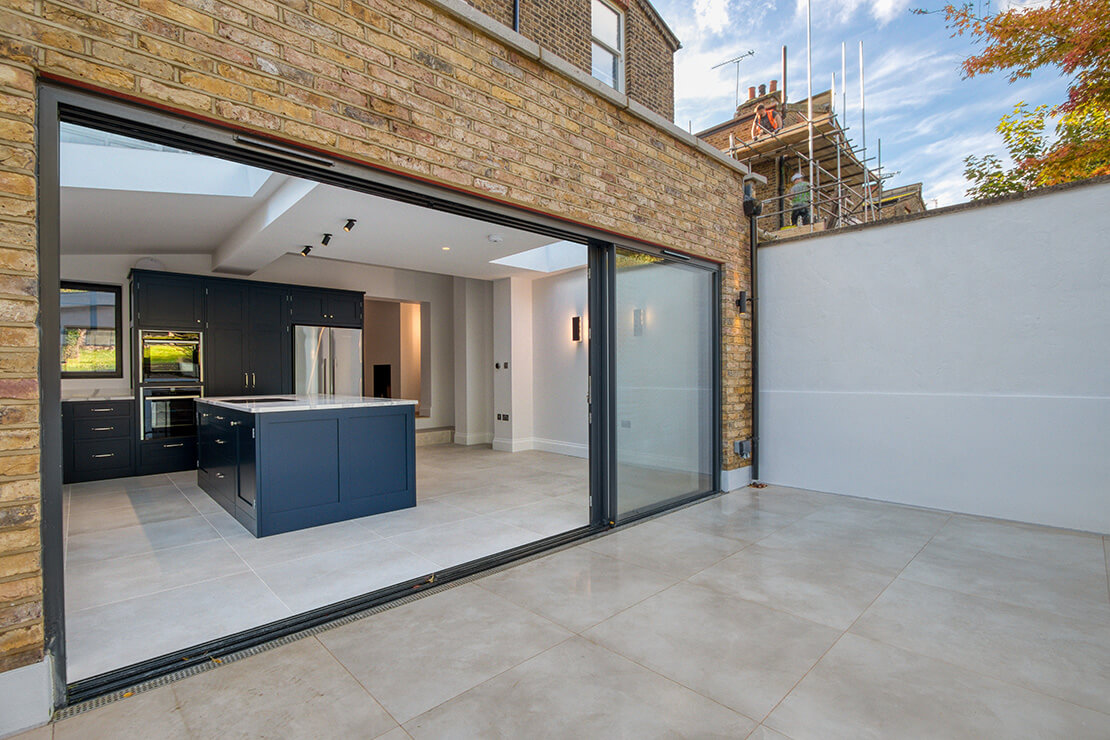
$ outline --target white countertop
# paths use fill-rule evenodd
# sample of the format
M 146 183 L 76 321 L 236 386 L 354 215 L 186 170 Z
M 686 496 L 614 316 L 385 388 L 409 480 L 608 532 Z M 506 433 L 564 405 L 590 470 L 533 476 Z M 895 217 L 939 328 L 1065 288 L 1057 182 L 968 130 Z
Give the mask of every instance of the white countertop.
M 61 398 L 62 402 L 77 402 L 106 401 L 134 400 L 134 394 L 114 394 L 99 395 L 95 392 L 90 394 L 78 395 L 68 395 Z
M 261 403 L 251 402 L 249 396 L 205 397 L 197 401 L 231 409 L 251 413 L 327 410 L 333 409 L 417 405 L 416 400 L 375 398 L 371 397 L 337 395 L 319 396 L 274 394 L 257 396 L 257 398 L 283 399 L 279 402 L 265 402 Z

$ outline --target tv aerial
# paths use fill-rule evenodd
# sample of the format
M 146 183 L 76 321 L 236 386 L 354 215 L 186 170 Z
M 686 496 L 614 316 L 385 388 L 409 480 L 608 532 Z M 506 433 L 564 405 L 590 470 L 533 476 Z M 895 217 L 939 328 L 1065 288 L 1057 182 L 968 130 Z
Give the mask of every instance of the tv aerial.
M 729 64 L 736 64 L 736 69 L 735 105 L 739 106 L 739 63 L 744 59 L 755 55 L 755 50 L 749 50 L 733 58 L 713 66 L 711 69 L 716 69 Z

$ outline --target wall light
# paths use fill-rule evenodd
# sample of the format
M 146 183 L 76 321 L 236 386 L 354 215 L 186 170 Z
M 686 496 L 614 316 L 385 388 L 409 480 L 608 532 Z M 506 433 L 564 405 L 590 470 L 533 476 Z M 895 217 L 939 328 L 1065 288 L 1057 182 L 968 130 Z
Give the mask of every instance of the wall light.
M 448 246 L 445 246 L 441 247 L 442 252 L 443 251 L 450 251 L 451 249 L 452 248 Z
M 355 219 L 348 219 L 343 229 L 346 232 L 351 232 L 357 222 Z
M 301 251 L 301 255 L 307 257 L 310 253 L 312 251 L 312 247 L 308 245 L 305 245 Z
M 574 316 L 572 319 L 572 324 L 571 337 L 573 342 L 581 342 L 583 338 L 582 335 L 582 316 Z
M 633 310 L 633 336 L 642 336 L 644 331 L 645 321 L 645 311 L 641 307 Z
M 327 246 L 330 242 L 333 235 L 329 233 L 324 233 L 321 243 L 322 246 Z

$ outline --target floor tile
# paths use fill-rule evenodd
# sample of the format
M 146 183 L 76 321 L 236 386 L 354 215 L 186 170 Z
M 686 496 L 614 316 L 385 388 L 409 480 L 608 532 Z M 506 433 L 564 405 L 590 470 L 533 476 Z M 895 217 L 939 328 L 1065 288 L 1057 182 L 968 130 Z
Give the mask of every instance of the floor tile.
M 132 490 L 114 490 L 99 492 L 83 492 L 70 497 L 69 505 L 72 513 L 81 518 L 106 510 L 125 507 L 139 510 L 156 506 L 161 503 L 179 501 L 182 494 L 176 485 L 168 484 L 162 486 Z
M 767 485 L 762 488 L 749 487 L 728 494 L 729 496 L 746 498 L 751 505 L 760 510 L 779 515 L 802 517 L 811 514 L 832 503 L 843 501 L 845 497 L 774 485 Z
M 709 534 L 749 542 L 756 541 L 790 525 L 800 517 L 792 515 L 771 513 L 760 507 L 752 505 L 748 497 L 726 494 L 666 515 L 668 524 Z
M 473 585 L 464 585 L 320 634 L 319 639 L 401 724 L 566 639 L 571 633 L 550 622 Z
M 70 535 L 93 531 L 101 531 L 115 528 L 148 524 L 161 521 L 191 517 L 200 513 L 177 488 L 165 489 L 165 494 L 152 499 L 144 500 L 138 493 L 131 504 L 92 509 L 82 512 L 77 503 L 71 504 L 71 519 L 69 525 Z
M 1050 528 L 961 515 L 955 515 L 935 537 L 937 543 L 953 543 L 1013 557 L 1063 565 L 1086 562 L 1097 559 L 1099 553 L 1100 537 L 1095 535 Z
M 183 719 L 181 710 L 177 703 L 172 686 L 165 686 L 123 699 L 61 721 L 54 725 L 54 739 L 59 740 L 116 740 L 120 738 L 157 738 L 161 740 L 184 740 L 190 737 Z
M 813 558 L 852 567 L 895 575 L 905 567 L 930 539 L 928 534 L 892 533 L 868 529 L 864 530 L 848 528 L 841 525 L 809 520 L 805 518 L 760 540 L 759 544 L 763 547 L 804 553 Z
M 131 555 L 141 554 L 220 538 L 219 532 L 200 514 L 191 517 L 154 522 L 150 524 L 90 531 L 69 536 L 67 566 Z
M 221 507 L 219 510 L 205 511 L 201 514 L 210 524 L 214 528 L 224 537 L 230 539 L 234 537 L 246 535 L 253 536 L 237 519 Z
M 374 738 L 398 726 L 385 711 L 332 655 L 315 638 L 307 638 L 189 678 L 173 685 L 183 719 L 192 735 L 199 738 L 273 738 L 314 740 L 318 738 Z
M 177 485 L 182 494 L 192 503 L 195 508 L 202 513 L 217 511 L 226 511 L 221 505 L 214 500 L 202 489 L 199 486 Z
M 478 585 L 555 622 L 575 632 L 580 632 L 602 621 L 675 583 L 677 578 L 577 547 L 562 551 L 481 579 Z
M 760 725 L 750 734 L 746 740 L 794 740 L 784 734 L 770 728 L 765 725 Z
M 680 578 L 686 578 L 743 548 L 748 544 L 742 541 L 671 526 L 665 517 L 635 525 L 583 543 L 584 548 Z
M 478 489 L 445 495 L 437 499 L 438 502 L 451 505 L 478 514 L 489 514 L 547 500 L 547 496 L 543 493 L 535 490 L 523 484 L 494 484 Z
M 1092 617 L 1099 611 L 1110 623 L 1110 601 L 1107 590 L 1105 564 L 1101 561 L 1084 561 L 1065 566 L 1056 563 L 1016 558 L 950 542 L 930 543 L 901 573 L 905 579 L 1067 616 Z
M 70 565 L 67 569 L 65 591 L 67 611 L 76 611 L 246 571 L 248 566 L 222 538 L 104 561 L 88 562 Z
M 345 521 L 332 524 L 258 538 L 248 532 L 227 537 L 227 542 L 250 567 L 260 569 L 280 563 L 377 540 L 379 537 L 353 521 Z
M 774 607 L 841 630 L 846 629 L 892 581 L 891 575 L 846 566 L 840 563 L 813 558 L 795 551 L 762 547 L 756 543 L 689 578 L 690 582 L 752 601 Z
M 131 491 L 164 486 L 174 484 L 166 474 L 155 474 L 153 475 L 139 476 L 86 482 L 71 484 L 70 491 L 75 494 L 96 492 L 115 491 Z
M 421 502 L 415 507 L 362 518 L 357 520 L 359 524 L 384 537 L 396 536 L 431 527 L 474 517 L 475 513 L 433 500 Z
M 18 734 L 7 737 L 6 740 L 51 740 L 53 736 L 54 724 L 47 724 L 32 729 L 21 732 Z
M 543 536 L 551 536 L 589 525 L 589 501 L 582 495 L 578 500 L 568 501 L 561 498 L 546 497 L 542 502 L 497 512 L 490 516 L 496 520 L 531 531 Z
M 642 602 L 585 632 L 584 636 L 755 720 L 764 717 L 837 639 L 841 631 L 748 601 L 682 582 Z
M 340 549 L 336 549 L 256 569 L 257 574 L 295 614 L 368 593 L 395 584 L 432 573 L 437 569 L 436 565 L 391 542 L 379 538 L 372 541 Z
M 438 738 L 493 738 L 584 737 L 665 738 L 686 737 L 709 738 L 744 738 L 755 725 L 753 721 L 581 638 L 573 638 L 527 661 L 405 724 L 405 728 L 418 740 Z
M 951 663 L 1110 714 L 1110 620 L 1099 618 L 1078 620 L 900 579 L 896 580 L 855 624 L 851 632 Z
M 981 738 L 1105 738 L 1110 730 L 1110 716 L 878 642 L 846 634 L 764 722 L 798 740 L 912 738 L 937 738 L 977 740 Z
M 844 497 L 841 501 L 831 503 L 807 516 L 806 521 L 821 522 L 850 529 L 869 529 L 898 534 L 933 536 L 942 529 L 951 517 L 950 513 L 905 506 L 889 503 Z
M 485 516 L 476 516 L 459 521 L 421 529 L 387 539 L 444 568 L 464 563 L 538 540 L 540 536 L 533 532 L 506 524 Z
M 254 573 L 243 573 L 103 606 L 67 613 L 67 674 L 70 681 L 76 680 L 283 618 L 292 614 Z

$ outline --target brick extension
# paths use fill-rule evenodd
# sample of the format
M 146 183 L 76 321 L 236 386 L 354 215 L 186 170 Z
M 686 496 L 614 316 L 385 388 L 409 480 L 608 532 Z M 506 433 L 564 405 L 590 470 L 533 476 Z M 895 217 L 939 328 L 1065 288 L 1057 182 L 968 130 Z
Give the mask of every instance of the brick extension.
M 723 261 L 723 468 L 742 466 L 727 443 L 750 435 L 750 326 L 733 307 L 738 290 L 749 290 L 746 234 L 740 206 L 741 174 L 674 133 L 647 123 L 581 84 L 467 24 L 433 0 L 6 0 L 0 12 L 0 671 L 39 661 L 43 652 L 40 516 L 35 141 L 36 75 L 66 78 L 335 152 L 503 201 Z

